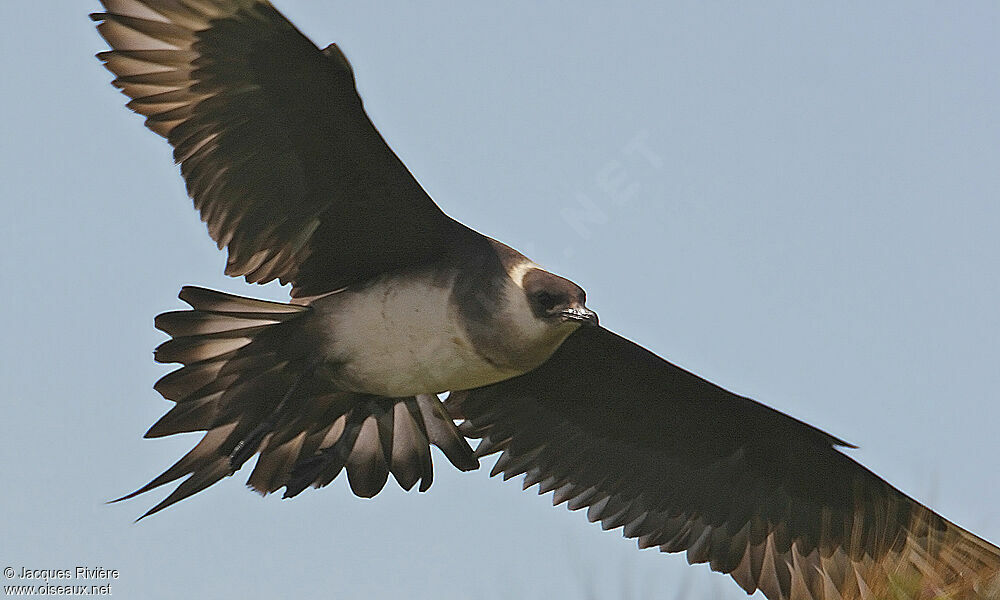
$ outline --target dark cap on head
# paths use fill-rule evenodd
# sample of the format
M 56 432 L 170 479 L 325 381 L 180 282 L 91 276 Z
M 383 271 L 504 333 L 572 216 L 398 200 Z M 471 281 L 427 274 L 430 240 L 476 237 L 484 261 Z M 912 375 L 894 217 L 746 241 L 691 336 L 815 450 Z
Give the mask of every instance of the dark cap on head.
M 571 321 L 589 325 L 598 325 L 597 314 L 585 307 L 586 292 L 578 285 L 567 279 L 538 268 L 534 268 L 527 272 L 522 279 L 522 285 L 532 310 L 536 317 L 543 319 L 557 319 L 563 321 Z

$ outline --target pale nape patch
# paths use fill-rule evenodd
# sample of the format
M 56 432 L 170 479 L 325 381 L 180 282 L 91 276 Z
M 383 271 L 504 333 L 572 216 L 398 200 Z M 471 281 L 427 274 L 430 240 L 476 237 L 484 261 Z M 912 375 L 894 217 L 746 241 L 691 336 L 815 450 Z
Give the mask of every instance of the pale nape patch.
M 541 267 L 532 261 L 525 259 L 525 261 L 513 266 L 509 268 L 508 275 L 513 282 L 520 288 L 523 288 L 523 281 L 526 274 L 532 270 L 537 269 L 541 269 Z

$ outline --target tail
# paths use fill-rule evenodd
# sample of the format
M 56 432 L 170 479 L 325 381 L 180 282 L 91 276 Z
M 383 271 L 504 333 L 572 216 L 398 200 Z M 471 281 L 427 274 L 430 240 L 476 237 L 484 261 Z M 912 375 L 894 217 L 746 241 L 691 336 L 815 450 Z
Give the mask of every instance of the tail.
M 155 350 L 156 361 L 185 365 L 161 378 L 153 388 L 176 405 L 152 426 L 144 437 L 151 438 L 196 431 L 207 432 L 198 444 L 171 467 L 143 487 L 115 501 L 125 500 L 189 475 L 169 496 L 139 518 L 147 517 L 231 475 L 258 452 L 260 456 L 247 484 L 264 495 L 286 486 L 285 498 L 296 495 L 308 486 L 321 487 L 333 481 L 345 468 L 352 490 L 361 497 L 372 497 L 383 488 L 390 472 L 406 491 L 419 482 L 421 492 L 429 488 L 433 475 L 429 444 L 437 445 L 458 469 L 477 469 L 479 462 L 436 396 L 385 398 L 338 391 L 318 373 L 306 323 L 311 307 L 256 300 L 196 287 L 184 287 L 178 296 L 194 309 L 163 313 L 156 318 L 155 326 L 173 337 Z

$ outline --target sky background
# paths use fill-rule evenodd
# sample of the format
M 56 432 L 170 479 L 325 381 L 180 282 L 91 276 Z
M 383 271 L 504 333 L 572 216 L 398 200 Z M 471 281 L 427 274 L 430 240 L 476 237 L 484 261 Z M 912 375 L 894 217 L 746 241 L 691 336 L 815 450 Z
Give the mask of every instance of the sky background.
M 635 2 L 626 10 L 586 1 L 561 9 L 535 2 L 477 3 L 274 1 L 320 47 L 336 40 L 352 61 L 368 112 L 396 152 L 446 212 L 583 285 L 603 324 L 724 387 L 767 403 L 861 446 L 850 454 L 903 490 L 994 542 L 1000 542 L 1000 276 L 1000 70 L 1000 5 L 994 2 Z M 259 497 L 242 486 L 250 469 L 138 525 L 132 521 L 163 496 L 156 493 L 112 506 L 103 503 L 145 483 L 194 445 L 195 435 L 142 441 L 141 434 L 170 406 L 150 386 L 172 367 L 154 364 L 150 350 L 166 338 L 152 327 L 154 314 L 183 307 L 175 294 L 186 283 L 271 299 L 288 297 L 280 286 L 252 287 L 223 275 L 224 261 L 191 208 L 165 142 L 143 128 L 92 54 L 105 48 L 86 16 L 97 1 L 0 2 L 5 62 L 0 127 L 1 240 L 0 368 L 4 414 L 0 426 L 0 566 L 40 568 L 106 567 L 121 572 L 111 587 L 115 598 L 289 597 L 446 599 L 479 598 L 742 598 L 744 593 L 728 578 L 636 545 L 510 482 L 487 477 L 493 458 L 478 473 L 458 474 L 437 452 L 435 482 L 427 494 L 403 493 L 392 483 L 373 501 L 352 497 L 344 479 L 290 501 Z

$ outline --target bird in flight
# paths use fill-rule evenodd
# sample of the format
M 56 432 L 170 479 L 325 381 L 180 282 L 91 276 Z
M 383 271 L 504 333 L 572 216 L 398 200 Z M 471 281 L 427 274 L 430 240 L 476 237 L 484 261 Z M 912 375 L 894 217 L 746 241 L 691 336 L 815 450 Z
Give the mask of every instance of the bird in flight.
M 794 418 L 713 385 L 600 326 L 582 287 L 445 215 L 386 144 L 363 109 L 350 63 L 335 44 L 320 50 L 266 0 L 101 0 L 106 12 L 91 15 L 111 50 L 98 54 L 149 129 L 169 140 L 191 198 L 214 241 L 229 252 L 225 273 L 256 283 L 292 284 L 289 304 L 259 300 L 184 286 L 179 297 L 192 308 L 156 316 L 155 325 L 171 337 L 154 352 L 157 361 L 183 365 L 156 382 L 155 390 L 176 404 L 146 432 L 146 438 L 204 430 L 199 443 L 165 472 L 126 498 L 186 478 L 145 517 L 213 485 L 258 456 L 247 485 L 264 494 L 283 489 L 285 498 L 328 484 L 345 470 L 350 487 L 360 497 L 376 496 L 391 474 L 403 489 L 432 485 L 431 444 L 460 470 L 476 469 L 482 457 L 499 454 L 492 473 L 518 477 L 574 510 L 586 508 L 588 519 L 665 552 L 686 552 L 688 560 L 728 574 L 749 594 L 759 589 L 771 600 L 883 598 L 1000 598 L 1000 549 L 919 504 L 840 451 L 847 443 Z M 480 440 L 474 452 L 465 438 Z

